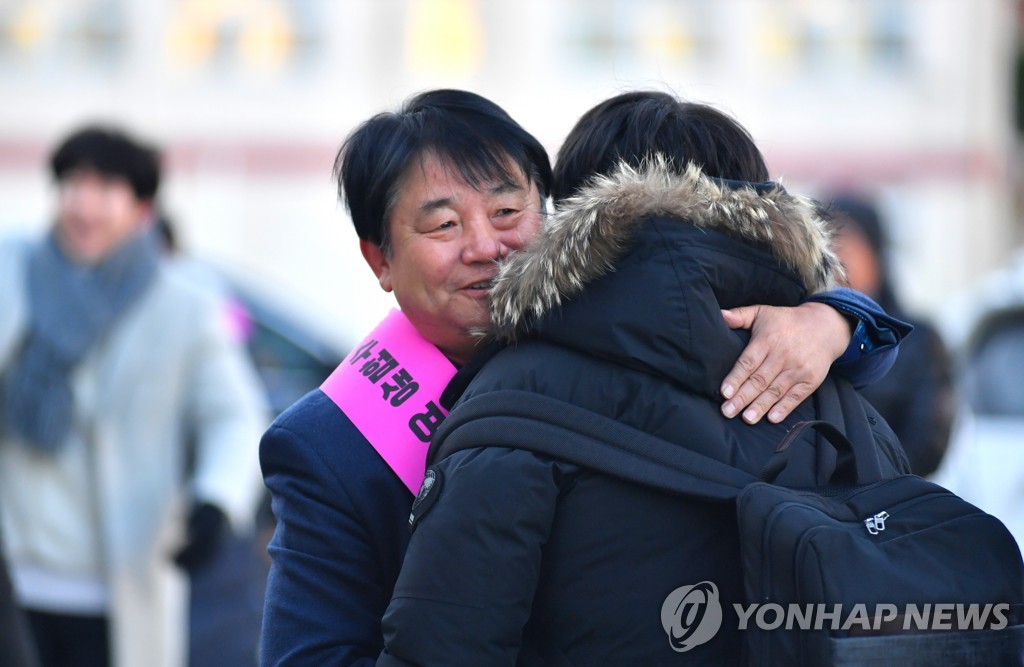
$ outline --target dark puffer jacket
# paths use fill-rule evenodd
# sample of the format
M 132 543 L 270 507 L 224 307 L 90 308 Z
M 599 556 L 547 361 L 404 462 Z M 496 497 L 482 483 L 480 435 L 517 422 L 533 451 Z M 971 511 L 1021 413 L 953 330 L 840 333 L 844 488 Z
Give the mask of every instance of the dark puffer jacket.
M 642 173 L 627 169 L 587 190 L 551 220 L 539 242 L 510 259 L 492 295 L 493 334 L 509 345 L 494 355 L 468 385 L 463 400 L 499 389 L 524 390 L 574 404 L 757 474 L 793 422 L 816 417 L 815 401 L 806 401 L 782 424 L 749 425 L 720 416 L 718 386 L 745 345 L 747 335 L 727 329 L 718 310 L 748 303 L 795 305 L 809 292 L 830 288 L 841 269 L 828 247 L 828 236 L 811 203 L 773 186 L 739 186 L 712 181 L 693 168 L 682 177 L 655 163 Z M 738 660 L 740 640 L 731 604 L 743 599 L 733 506 L 669 495 L 523 450 L 494 447 L 461 451 L 438 463 L 428 511 L 420 512 L 394 596 L 384 619 L 385 651 L 378 664 L 459 665 L 597 665 L 730 664 Z M 673 589 L 705 580 L 717 584 L 727 616 L 717 637 L 687 653 L 673 652 L 659 618 L 663 602 Z M 844 416 L 843 428 L 872 434 L 881 468 L 888 474 L 906 470 L 906 459 L 890 431 L 866 403 Z M 800 465 L 805 483 L 823 482 L 832 462 L 809 455 Z

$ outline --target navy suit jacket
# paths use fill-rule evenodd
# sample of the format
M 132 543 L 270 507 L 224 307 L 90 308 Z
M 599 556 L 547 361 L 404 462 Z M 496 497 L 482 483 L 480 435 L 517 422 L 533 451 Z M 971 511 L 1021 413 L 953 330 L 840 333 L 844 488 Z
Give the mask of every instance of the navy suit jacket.
M 373 665 L 382 649 L 381 617 L 389 601 L 410 536 L 406 520 L 414 497 L 340 409 L 319 389 L 310 392 L 275 420 L 261 441 L 260 456 L 265 482 L 270 491 L 277 527 L 268 548 L 273 561 L 269 576 L 261 644 L 261 665 Z

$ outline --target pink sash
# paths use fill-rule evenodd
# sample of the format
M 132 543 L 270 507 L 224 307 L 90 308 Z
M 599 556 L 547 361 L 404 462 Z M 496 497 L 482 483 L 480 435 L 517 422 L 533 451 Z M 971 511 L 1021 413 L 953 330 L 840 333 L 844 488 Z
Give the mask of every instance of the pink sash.
M 426 457 L 431 437 L 447 413 L 440 405 L 441 393 L 455 374 L 456 368 L 435 346 L 424 339 L 400 310 L 394 309 L 354 350 L 319 387 L 346 415 L 415 496 L 424 476 Z

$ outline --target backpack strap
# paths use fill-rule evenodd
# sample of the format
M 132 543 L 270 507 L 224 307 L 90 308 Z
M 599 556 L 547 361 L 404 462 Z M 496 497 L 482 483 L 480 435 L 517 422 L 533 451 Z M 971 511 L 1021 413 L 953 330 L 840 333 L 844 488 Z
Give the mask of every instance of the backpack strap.
M 533 392 L 518 390 L 496 390 L 471 397 L 459 405 L 437 430 L 427 457 L 428 465 L 461 450 L 490 446 L 509 447 L 527 450 L 570 462 L 613 476 L 668 492 L 719 501 L 733 500 L 750 482 L 774 481 L 789 462 L 790 446 L 808 430 L 817 431 L 834 447 L 837 457 L 831 483 L 848 484 L 862 483 L 880 478 L 877 457 L 859 448 L 831 421 L 823 419 L 797 422 L 781 442 L 759 477 L 697 452 L 683 443 L 670 442 L 581 407 Z M 843 424 L 843 410 L 852 399 L 833 383 L 826 381 L 824 391 L 834 393 L 819 403 L 832 406 L 829 416 Z
M 831 422 L 823 420 L 808 420 L 795 423 L 775 449 L 776 455 L 767 462 L 761 472 L 762 481 L 773 483 L 789 463 L 790 447 L 807 429 L 813 429 L 825 438 L 835 449 L 837 458 L 833 472 L 828 481 L 829 484 L 854 485 L 860 482 L 856 452 L 850 440 Z
M 828 377 L 815 392 L 815 404 L 819 419 L 834 425 L 841 425 L 841 434 L 850 445 L 853 460 L 850 464 L 856 467 L 856 478 L 860 484 L 881 480 L 884 476 L 878 450 L 875 446 L 875 437 L 861 397 L 851 384 L 844 380 Z M 819 432 L 835 444 L 833 440 L 819 430 Z M 840 468 L 842 462 L 837 462 L 836 469 Z M 842 455 L 842 450 L 837 447 L 837 451 Z
M 439 427 L 428 455 L 428 463 L 438 461 L 458 451 L 486 446 L 510 447 L 527 450 L 570 462 L 617 477 L 669 492 L 722 501 L 734 499 L 745 486 L 760 480 L 755 476 L 689 449 L 682 443 L 672 443 L 583 408 L 532 392 L 517 390 L 497 390 L 469 398 L 459 405 Z

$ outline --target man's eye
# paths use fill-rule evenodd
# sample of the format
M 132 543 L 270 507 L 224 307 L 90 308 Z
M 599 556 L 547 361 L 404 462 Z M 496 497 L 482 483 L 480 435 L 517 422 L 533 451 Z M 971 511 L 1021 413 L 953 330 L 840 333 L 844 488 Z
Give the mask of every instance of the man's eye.
M 512 208 L 502 208 L 497 211 L 497 215 L 510 215 L 516 213 L 518 209 Z

